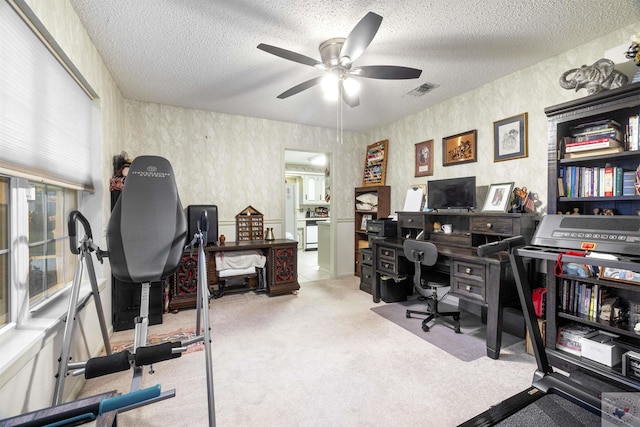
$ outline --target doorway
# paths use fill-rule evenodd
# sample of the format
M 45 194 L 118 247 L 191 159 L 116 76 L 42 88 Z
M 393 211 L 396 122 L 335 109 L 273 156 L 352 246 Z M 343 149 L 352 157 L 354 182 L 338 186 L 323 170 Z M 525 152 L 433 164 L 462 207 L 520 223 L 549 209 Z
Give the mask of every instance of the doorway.
M 304 282 L 327 279 L 331 276 L 332 269 L 330 256 L 332 241 L 330 237 L 331 217 L 331 192 L 330 153 L 315 151 L 306 151 L 291 149 L 285 149 L 284 157 L 285 161 L 284 208 L 284 225 L 285 237 L 298 241 L 298 281 Z

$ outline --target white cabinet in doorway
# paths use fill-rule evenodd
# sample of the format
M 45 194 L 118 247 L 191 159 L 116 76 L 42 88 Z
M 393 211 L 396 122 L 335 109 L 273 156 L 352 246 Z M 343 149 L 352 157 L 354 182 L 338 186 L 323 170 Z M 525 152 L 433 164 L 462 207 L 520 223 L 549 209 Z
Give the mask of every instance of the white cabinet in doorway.
M 306 175 L 302 175 L 302 181 L 301 204 L 325 204 L 325 177 L 321 175 L 304 174 Z

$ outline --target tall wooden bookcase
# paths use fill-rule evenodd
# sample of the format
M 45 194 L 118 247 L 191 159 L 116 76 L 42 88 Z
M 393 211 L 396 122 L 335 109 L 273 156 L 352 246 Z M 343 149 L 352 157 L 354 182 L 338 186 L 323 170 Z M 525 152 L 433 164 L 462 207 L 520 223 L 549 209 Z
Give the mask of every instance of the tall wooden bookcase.
M 360 249 L 369 247 L 366 229 L 366 221 L 371 220 L 388 217 L 390 213 L 390 186 L 369 186 L 365 187 L 355 187 L 354 204 L 355 211 L 354 220 L 354 231 L 355 235 L 354 242 L 354 274 L 360 277 Z M 377 203 L 375 210 L 363 209 L 358 209 L 359 202 L 357 198 L 366 194 L 374 195 L 377 199 Z
M 637 284 L 603 277 L 577 277 L 564 272 L 560 278 L 553 275 L 555 261 L 546 261 L 546 322 L 545 345 L 552 365 L 568 372 L 578 369 L 596 373 L 602 377 L 621 383 L 636 391 L 640 390 L 640 378 L 623 374 L 620 363 L 610 367 L 564 350 L 556 344 L 562 328 L 575 324 L 616 335 L 615 344 L 624 351 L 630 350 L 640 352 L 640 338 L 634 327 L 639 320 L 636 301 L 640 301 L 640 289 Z M 640 210 L 640 194 L 597 197 L 584 197 L 580 193 L 576 196 L 562 191 L 563 172 L 569 167 L 590 168 L 618 167 L 626 171 L 636 171 L 640 166 L 640 151 L 624 151 L 613 154 L 574 158 L 565 158 L 562 142 L 577 125 L 602 120 L 613 120 L 619 123 L 623 129 L 628 125 L 630 117 L 640 114 L 640 83 L 632 83 L 617 89 L 597 93 L 583 98 L 546 108 L 545 112 L 548 117 L 549 146 L 548 157 L 548 209 L 549 214 L 578 211 L 587 222 L 596 209 L 612 209 L 616 215 L 637 215 Z M 572 303 L 570 288 L 606 290 L 608 298 L 618 298 L 621 306 L 629 305 L 629 321 L 616 322 L 602 319 L 599 312 L 585 314 L 575 308 L 579 305 Z M 611 216 L 611 224 L 615 223 L 616 216 Z M 597 265 L 599 261 L 586 263 Z M 618 257 L 620 263 L 626 259 Z

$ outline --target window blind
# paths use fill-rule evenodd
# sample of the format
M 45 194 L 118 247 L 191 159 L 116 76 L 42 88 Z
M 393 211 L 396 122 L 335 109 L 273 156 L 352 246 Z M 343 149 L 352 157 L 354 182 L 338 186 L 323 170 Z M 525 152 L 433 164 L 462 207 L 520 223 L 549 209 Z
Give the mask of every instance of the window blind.
M 0 1 L 0 166 L 3 170 L 33 179 L 61 183 L 68 183 L 75 187 L 93 190 L 91 161 L 92 153 L 92 100 L 16 11 L 5 1 Z

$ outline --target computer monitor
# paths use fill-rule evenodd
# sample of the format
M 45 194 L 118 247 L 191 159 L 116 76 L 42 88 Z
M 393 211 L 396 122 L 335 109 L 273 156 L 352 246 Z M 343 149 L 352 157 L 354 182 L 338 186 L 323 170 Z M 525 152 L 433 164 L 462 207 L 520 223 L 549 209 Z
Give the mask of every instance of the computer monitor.
M 215 244 L 218 240 L 218 211 L 216 205 L 189 205 L 185 210 L 188 223 L 188 230 L 187 243 L 190 243 L 198 229 L 198 223 L 202 210 L 206 210 L 208 222 L 207 244 Z

